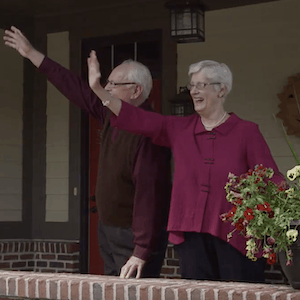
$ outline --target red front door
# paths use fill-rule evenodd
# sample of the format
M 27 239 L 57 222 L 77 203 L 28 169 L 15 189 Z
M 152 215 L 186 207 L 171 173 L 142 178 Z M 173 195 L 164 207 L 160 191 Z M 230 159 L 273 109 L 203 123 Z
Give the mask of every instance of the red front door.
M 90 179 L 90 188 L 89 195 L 90 193 L 89 208 L 90 213 L 89 220 L 89 274 L 97 274 L 101 275 L 104 274 L 104 263 L 99 251 L 97 231 L 98 225 L 98 216 L 95 198 L 95 191 L 97 179 L 98 162 L 100 147 L 100 137 L 99 133 L 101 128 L 100 129 L 99 122 L 94 117 L 90 116 Z

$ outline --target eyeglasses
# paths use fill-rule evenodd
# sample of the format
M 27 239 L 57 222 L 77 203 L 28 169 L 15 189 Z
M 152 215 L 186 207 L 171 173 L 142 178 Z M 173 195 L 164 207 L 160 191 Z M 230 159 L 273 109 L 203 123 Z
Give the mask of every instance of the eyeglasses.
M 107 86 L 109 83 L 111 87 L 114 88 L 121 85 L 136 84 L 135 82 L 125 82 L 117 83 L 113 81 L 107 80 L 106 82 Z
M 190 90 L 194 88 L 194 86 L 197 90 L 201 90 L 205 89 L 206 86 L 211 85 L 218 84 L 222 84 L 218 82 L 212 83 L 205 83 L 199 82 L 195 84 L 188 84 L 187 86 L 188 90 Z

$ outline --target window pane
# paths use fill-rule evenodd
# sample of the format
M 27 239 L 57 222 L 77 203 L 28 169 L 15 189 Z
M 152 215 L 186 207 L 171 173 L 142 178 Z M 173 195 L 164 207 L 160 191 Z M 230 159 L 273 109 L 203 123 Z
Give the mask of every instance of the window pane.
M 134 59 L 134 43 L 132 43 L 128 44 L 114 45 L 114 67 L 115 67 L 120 64 L 125 60 L 130 59 Z
M 160 58 L 161 46 L 159 41 L 149 41 L 145 42 L 141 42 L 137 44 L 137 60 L 145 65 L 149 68 L 151 73 L 153 77 L 157 79 L 160 78 L 161 67 Z

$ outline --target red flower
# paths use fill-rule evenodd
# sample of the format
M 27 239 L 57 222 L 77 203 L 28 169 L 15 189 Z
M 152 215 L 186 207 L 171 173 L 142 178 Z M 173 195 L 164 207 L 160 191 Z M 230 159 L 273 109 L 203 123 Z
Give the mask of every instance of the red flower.
M 261 165 L 255 168 L 255 172 L 257 176 L 264 177 L 266 174 L 266 170 L 268 170 Z
M 234 216 L 236 212 L 237 208 L 238 207 L 234 206 L 229 213 L 230 215 Z
M 273 265 L 276 261 L 276 254 L 275 253 L 271 253 L 271 255 L 270 253 L 267 259 L 267 263 L 271 265 Z
M 288 189 L 288 187 L 285 181 L 282 181 L 278 186 L 278 190 L 280 191 L 284 191 Z
M 220 218 L 221 218 L 223 222 L 230 221 L 232 220 L 236 212 L 237 208 L 235 205 L 230 211 L 230 212 L 226 214 L 227 213 L 225 213 L 221 215 L 220 214 Z
M 226 219 L 228 220 L 232 220 L 232 219 L 234 216 L 236 212 L 237 208 L 237 207 L 234 206 L 228 214 L 227 213 Z
M 256 184 L 260 182 L 260 179 L 258 177 L 254 183 Z
M 243 198 L 239 197 L 238 197 L 233 201 L 234 205 L 242 205 L 243 203 Z
M 240 199 L 237 199 L 235 202 L 236 205 L 242 205 L 243 203 L 244 202 Z
M 268 237 L 267 240 L 267 244 L 269 245 L 273 245 L 275 243 L 275 239 L 272 237 Z
M 268 211 L 268 216 L 269 218 L 273 218 L 274 216 L 274 211 L 270 211 L 269 213 Z
M 244 227 L 243 223 L 244 219 L 243 218 L 239 218 L 239 219 L 235 225 L 238 231 L 239 229 L 240 231 L 244 229 Z
M 252 209 L 247 207 L 246 210 L 245 212 L 244 210 L 244 216 L 247 221 L 252 221 L 250 220 L 254 219 L 253 211 Z
M 262 211 L 266 210 L 264 209 L 264 205 L 262 204 L 258 204 L 256 208 L 261 211 Z
M 265 204 L 259 204 L 257 205 L 257 209 L 261 211 L 271 212 L 272 211 L 270 207 L 270 204 L 267 202 L 263 203 Z

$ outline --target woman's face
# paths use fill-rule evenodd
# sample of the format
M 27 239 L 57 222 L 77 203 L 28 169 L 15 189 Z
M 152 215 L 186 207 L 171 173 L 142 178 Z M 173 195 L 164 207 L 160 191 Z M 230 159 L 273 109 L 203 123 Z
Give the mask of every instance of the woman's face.
M 190 85 L 191 84 L 190 94 L 193 100 L 195 110 L 198 114 L 203 115 L 201 114 L 209 115 L 218 109 L 222 106 L 224 99 L 219 97 L 223 93 L 220 89 L 218 92 L 215 88 L 216 85 L 212 85 L 211 83 L 215 83 L 213 79 L 208 79 L 204 73 L 201 70 L 200 72 L 194 73 L 191 77 Z M 199 88 L 195 87 L 199 85 Z M 202 82 L 202 87 L 201 85 Z

